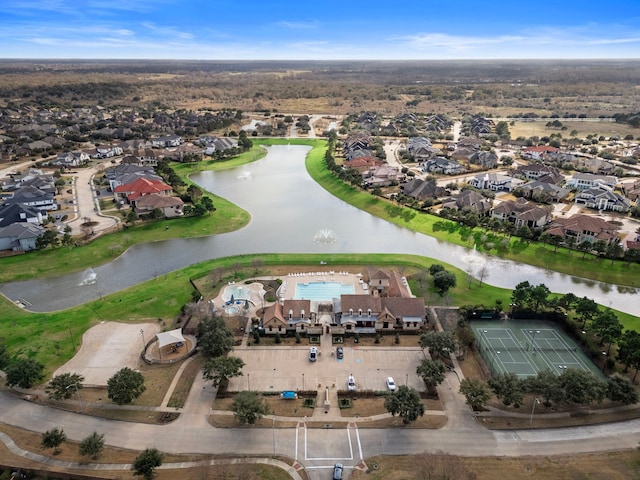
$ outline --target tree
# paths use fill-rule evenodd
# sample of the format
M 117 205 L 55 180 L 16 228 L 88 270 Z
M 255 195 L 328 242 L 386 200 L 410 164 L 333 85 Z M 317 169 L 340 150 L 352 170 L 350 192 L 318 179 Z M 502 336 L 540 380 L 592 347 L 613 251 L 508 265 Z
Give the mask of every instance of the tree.
M 202 198 L 200 204 L 202 205 L 207 212 L 211 212 L 215 211 L 215 207 L 211 198 L 207 196 L 203 197 Z
M 204 355 L 209 358 L 220 357 L 232 350 L 234 341 L 232 332 L 227 326 L 222 318 L 218 316 L 212 316 L 201 321 L 198 326 L 199 334 L 199 345 Z
M 564 399 L 564 403 L 575 403 L 585 405 L 595 402 L 600 403 L 604 399 L 607 388 L 607 384 L 596 377 L 593 373 L 581 370 L 573 369 L 569 369 L 559 376 L 559 383 L 565 392 Z
M 594 331 L 601 338 L 601 344 L 608 343 L 607 355 L 609 354 L 612 343 L 618 340 L 622 336 L 623 327 L 615 313 L 609 308 L 597 312 L 591 324 Z
M 108 398 L 119 405 L 128 404 L 132 402 L 140 396 L 146 389 L 144 382 L 144 377 L 140 372 L 124 367 L 111 377 L 108 381 L 107 389 L 108 391 Z
M 82 375 L 75 373 L 63 373 L 52 378 L 49 382 L 45 389 L 49 398 L 53 400 L 61 400 L 70 398 L 74 392 L 82 388 L 82 383 L 85 379 Z
M 253 425 L 265 415 L 269 413 L 269 408 L 267 404 L 261 400 L 260 396 L 256 392 L 244 391 L 237 394 L 231 406 L 231 409 L 234 413 L 236 420 L 240 423 Z
M 483 409 L 491 396 L 490 390 L 485 383 L 478 379 L 472 378 L 473 379 L 465 378 L 460 382 L 460 393 L 465 394 L 466 402 L 475 412 Z
M 540 306 L 546 306 L 548 303 L 548 297 L 550 294 L 550 290 L 543 284 L 539 284 L 539 285 L 532 287 L 529 292 L 529 300 L 532 304 L 535 312 L 538 313 Z
M 445 365 L 439 360 L 435 360 L 423 359 L 415 371 L 423 380 L 429 392 L 433 393 L 436 387 L 444 381 L 445 377 Z
M 443 295 L 451 288 L 455 287 L 457 282 L 456 277 L 453 273 L 446 271 L 437 272 L 433 277 L 434 286 L 439 294 Z
M 57 427 L 43 433 L 41 443 L 42 448 L 52 448 L 54 451 L 54 455 L 60 452 L 59 446 L 65 441 L 66 441 L 67 437 L 63 430 L 63 429 Z
M 630 366 L 635 369 L 633 380 L 634 383 L 638 372 L 640 368 L 640 332 L 633 330 L 625 330 L 618 343 L 618 357 L 625 367 L 626 372 Z
M 455 339 L 451 333 L 443 331 L 440 332 L 436 331 L 429 331 L 424 333 L 420 337 L 419 344 L 422 349 L 428 348 L 429 352 L 432 357 L 441 357 L 443 358 L 448 357 L 449 353 L 455 351 Z
M 440 264 L 432 264 L 428 269 L 429 274 L 433 276 L 437 273 L 445 270 L 444 266 Z
M 408 424 L 416 420 L 423 415 L 425 410 L 419 394 L 416 390 L 410 387 L 404 385 L 399 387 L 395 392 L 388 393 L 384 403 L 385 409 L 394 416 L 398 415 L 402 420 L 404 424 Z
M 95 460 L 97 458 L 104 448 L 105 443 L 104 438 L 104 434 L 98 434 L 95 430 L 92 434 L 84 438 L 79 445 L 79 453 L 84 456 L 88 456 Z
M 243 360 L 237 357 L 227 356 L 220 357 L 216 357 L 208 360 L 203 367 L 203 377 L 208 380 L 212 380 L 213 386 L 217 387 L 230 378 L 242 375 L 241 370 L 245 364 Z
M 489 387 L 493 390 L 497 397 L 502 400 L 504 405 L 508 406 L 513 404 L 514 408 L 518 408 L 522 405 L 524 395 L 522 382 L 515 373 L 506 372 L 493 376 L 488 382 Z
M 0 370 L 4 369 L 10 362 L 10 358 L 4 339 L 0 339 Z
M 528 391 L 543 398 L 543 402 L 545 406 L 549 407 L 554 403 L 558 404 L 564 402 L 565 393 L 559 381 L 559 377 L 549 369 L 540 371 L 535 377 L 528 377 L 524 383 L 524 388 Z
M 162 465 L 163 456 L 161 452 L 154 448 L 147 448 L 138 455 L 130 468 L 135 476 L 143 476 L 146 480 L 150 480 L 154 477 L 156 468 Z
M 630 405 L 638 402 L 638 393 L 632 381 L 625 377 L 617 374 L 610 376 L 607 382 L 607 396 L 611 401 L 621 403 L 625 405 Z
M 594 316 L 598 311 L 598 304 L 594 300 L 584 297 L 576 301 L 575 308 L 575 313 L 580 316 L 583 321 L 581 329 L 584 330 L 587 322 L 592 320 Z
M 44 365 L 43 365 L 35 360 L 26 358 L 19 358 L 11 363 L 5 370 L 6 376 L 6 384 L 12 387 L 15 386 L 27 389 L 32 387 L 37 382 L 44 378 Z

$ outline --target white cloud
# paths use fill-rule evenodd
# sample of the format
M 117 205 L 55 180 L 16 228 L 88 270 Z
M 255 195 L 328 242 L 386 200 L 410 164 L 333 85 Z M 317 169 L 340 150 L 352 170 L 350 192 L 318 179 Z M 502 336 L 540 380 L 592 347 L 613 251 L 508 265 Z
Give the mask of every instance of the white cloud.
M 317 29 L 319 26 L 317 22 L 307 22 L 299 21 L 295 22 L 291 21 L 281 21 L 274 24 L 277 27 L 281 27 L 289 29 L 298 30 L 308 30 Z

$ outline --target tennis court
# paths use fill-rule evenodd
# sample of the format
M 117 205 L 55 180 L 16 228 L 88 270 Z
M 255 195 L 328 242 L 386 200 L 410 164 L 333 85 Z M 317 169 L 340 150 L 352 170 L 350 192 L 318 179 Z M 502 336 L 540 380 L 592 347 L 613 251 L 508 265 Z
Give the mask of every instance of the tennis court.
M 551 323 L 536 321 L 510 320 L 506 321 L 474 321 L 472 325 L 476 338 L 478 348 L 486 364 L 494 375 L 507 372 L 513 373 L 522 378 L 534 376 L 540 371 L 549 370 L 559 375 L 568 369 L 579 369 L 601 375 L 599 370 L 580 349 L 574 341 Z

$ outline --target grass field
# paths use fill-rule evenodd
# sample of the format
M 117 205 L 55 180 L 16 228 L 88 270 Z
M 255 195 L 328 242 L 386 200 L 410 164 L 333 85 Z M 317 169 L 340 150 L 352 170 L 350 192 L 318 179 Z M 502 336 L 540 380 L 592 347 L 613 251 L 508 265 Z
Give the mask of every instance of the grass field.
M 570 138 L 570 131 L 577 130 L 577 138 L 584 138 L 588 135 L 593 134 L 606 137 L 619 136 L 621 139 L 630 134 L 636 137 L 640 134 L 640 130 L 629 125 L 620 123 L 609 122 L 566 121 L 563 119 L 558 119 L 568 130 L 562 130 L 555 128 L 549 128 L 544 125 L 550 120 L 527 122 L 522 122 L 516 121 L 512 126 L 509 121 L 509 129 L 512 140 L 521 136 L 527 138 L 534 136 L 542 137 L 554 134 L 561 133 L 564 138 Z

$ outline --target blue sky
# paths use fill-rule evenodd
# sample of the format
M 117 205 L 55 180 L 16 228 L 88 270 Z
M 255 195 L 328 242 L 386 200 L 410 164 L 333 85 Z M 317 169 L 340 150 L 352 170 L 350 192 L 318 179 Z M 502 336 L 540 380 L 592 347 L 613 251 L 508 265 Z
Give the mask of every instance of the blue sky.
M 640 58 L 640 0 L 579 1 L 569 0 L 492 0 L 484 1 L 450 0 L 395 1 L 327 0 L 315 2 L 272 0 L 3 0 L 0 9 L 0 58 L 98 58 L 267 60 L 272 59 L 313 60 L 423 59 Z

